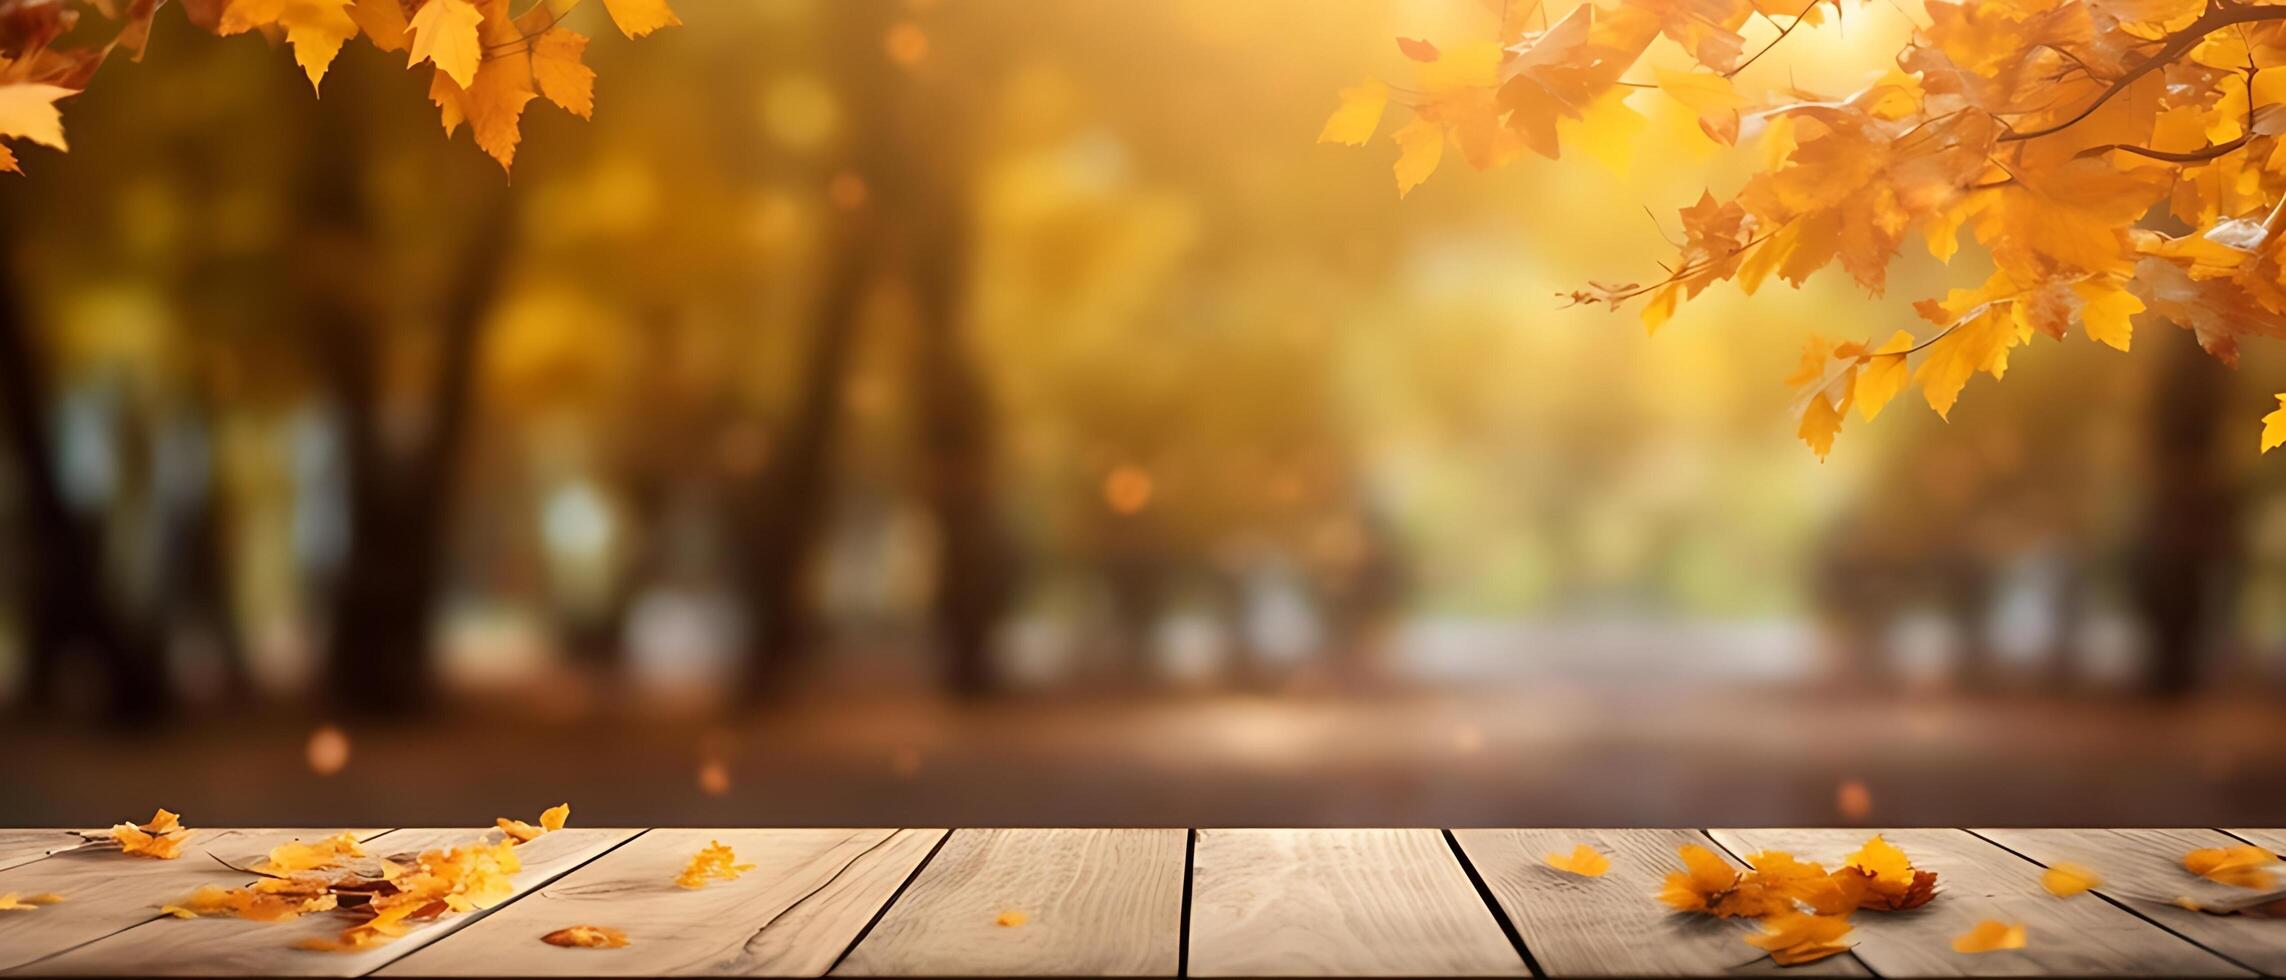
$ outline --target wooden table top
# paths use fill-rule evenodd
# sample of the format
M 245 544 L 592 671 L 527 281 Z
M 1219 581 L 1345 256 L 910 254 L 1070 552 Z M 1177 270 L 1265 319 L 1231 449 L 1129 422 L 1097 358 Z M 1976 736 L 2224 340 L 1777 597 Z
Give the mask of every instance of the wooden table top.
M 0 913 L 0 973 L 25 976 L 1075 976 L 1701 976 L 1779 972 L 1863 976 L 2286 976 L 2286 920 L 2199 913 L 2176 903 L 2254 894 L 2191 876 L 2181 864 L 2189 849 L 2253 844 L 2275 851 L 2286 845 L 2282 830 L 1826 829 L 573 829 L 521 844 L 512 897 L 488 909 L 416 923 L 404 937 L 344 953 L 296 949 L 298 941 L 336 936 L 350 918 L 326 912 L 280 922 L 163 916 L 159 908 L 204 885 L 245 886 L 248 865 L 282 842 L 333 835 L 342 829 L 196 829 L 176 861 L 131 857 L 60 830 L 0 830 L 0 896 L 59 894 L 59 903 Z M 1939 877 L 1938 898 L 1915 911 L 1856 913 L 1846 954 L 1783 969 L 1743 941 L 1757 924 L 1674 912 L 1652 898 L 1685 844 L 1701 845 L 1739 867 L 1755 851 L 1782 850 L 1832 866 L 1878 832 Z M 410 853 L 476 838 L 477 829 L 353 829 L 371 855 Z M 694 853 L 719 840 L 753 870 L 694 890 L 672 881 Z M 1988 919 L 2025 927 L 2023 949 L 1956 953 L 1951 941 Z M 2067 861 L 2097 870 L 2105 883 L 2090 894 L 2058 899 L 2039 884 L 2045 865 Z M 557 948 L 539 937 L 574 924 L 616 927 L 631 940 L 623 949 Z M 1608 873 L 1591 879 L 1551 869 L 1543 856 L 1587 843 L 1612 861 Z

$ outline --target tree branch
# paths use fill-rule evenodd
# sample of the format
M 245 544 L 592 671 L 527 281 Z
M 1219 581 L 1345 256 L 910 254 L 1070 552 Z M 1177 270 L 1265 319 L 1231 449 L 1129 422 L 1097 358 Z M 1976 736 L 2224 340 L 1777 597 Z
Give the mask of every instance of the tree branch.
M 2179 60 L 2208 35 L 2227 27 L 2254 22 L 2286 20 L 2286 6 L 2252 5 L 2212 10 L 2181 31 L 2169 36 L 2162 48 L 2115 79 L 2085 107 L 2064 121 L 2035 130 L 2006 133 L 1997 138 L 2002 142 L 2029 140 L 2062 131 L 2083 120 L 2144 75 Z

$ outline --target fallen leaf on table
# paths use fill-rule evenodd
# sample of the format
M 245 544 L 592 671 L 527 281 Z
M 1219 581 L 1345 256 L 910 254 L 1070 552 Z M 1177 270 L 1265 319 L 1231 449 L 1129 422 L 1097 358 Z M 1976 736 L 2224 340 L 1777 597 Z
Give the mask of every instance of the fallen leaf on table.
M 1774 962 L 1785 967 L 1812 962 L 1849 950 L 1849 946 L 1838 941 L 1852 929 L 1846 915 L 1807 915 L 1796 912 L 1781 912 L 1765 918 L 1763 931 L 1744 937 L 1749 944 L 1766 951 Z
M 62 897 L 55 893 L 42 893 L 23 897 L 17 892 L 0 893 L 0 911 L 34 910 L 41 906 L 62 902 Z
M 182 826 L 178 815 L 161 807 L 150 821 L 140 825 L 124 822 L 116 825 L 103 835 L 118 842 L 122 853 L 140 855 L 160 859 L 174 859 L 180 856 L 180 850 L 188 835 L 188 830 Z
M 2071 862 L 2057 862 L 2044 872 L 2041 879 L 2042 886 L 2055 897 L 2070 898 L 2100 887 L 2104 880 L 2093 870 Z
M 1877 834 L 1844 860 L 1844 867 L 1836 870 L 1833 877 L 1853 907 L 1890 911 L 1912 909 L 1925 904 L 1934 897 L 1937 873 L 1915 868 L 1904 851 Z
M 995 918 L 995 924 L 1002 927 L 1015 927 L 1025 925 L 1028 921 L 1028 915 L 1021 910 L 1011 909 L 1002 912 Z
M 561 947 L 592 948 L 618 948 L 627 946 L 629 942 L 624 931 L 610 927 L 587 925 L 575 925 L 549 933 L 542 937 L 542 942 Z
M 2260 890 L 2274 887 L 2276 880 L 2275 870 L 2280 861 L 2276 855 L 2265 849 L 2250 845 L 2240 845 L 2232 847 L 2196 849 L 2186 854 L 2183 860 L 2184 867 L 2193 873 L 2216 882 L 2237 887 Z
M 528 842 L 546 833 L 560 830 L 566 825 L 570 811 L 569 803 L 565 803 L 547 809 L 541 814 L 539 826 L 507 818 L 497 818 L 496 825 L 505 835 L 519 844 Z
M 1954 952 L 1969 954 L 2008 950 L 2023 949 L 2027 943 L 2027 931 L 2021 923 L 2006 923 L 1996 920 L 1988 919 L 1980 922 L 1968 932 L 1957 937 L 1951 943 Z
M 711 841 L 710 846 L 699 851 L 674 881 L 682 888 L 700 888 L 713 879 L 731 880 L 754 868 L 754 864 L 737 864 L 734 850 L 718 841 Z
M 1678 854 L 1685 866 L 1684 870 L 1670 873 L 1657 894 L 1658 900 L 1680 911 L 1710 913 L 1726 918 L 1739 913 L 1728 907 L 1741 882 L 1738 871 L 1707 848 L 1693 843 L 1678 847 Z
M 1548 866 L 1557 870 L 1584 877 L 1600 877 L 1607 873 L 1611 866 L 1611 861 L 1588 844 L 1578 844 L 1570 854 L 1550 853 L 1543 857 Z
M 272 849 L 264 861 L 255 865 L 252 870 L 265 875 L 281 876 L 339 865 L 346 858 L 363 857 L 364 853 L 354 833 L 346 831 L 315 842 L 292 841 Z

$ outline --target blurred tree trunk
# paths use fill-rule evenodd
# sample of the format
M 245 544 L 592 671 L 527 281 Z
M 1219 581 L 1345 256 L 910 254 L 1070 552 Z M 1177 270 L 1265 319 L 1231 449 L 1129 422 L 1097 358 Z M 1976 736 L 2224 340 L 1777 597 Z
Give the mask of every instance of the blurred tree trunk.
M 23 590 L 19 596 L 24 641 L 31 667 L 27 693 L 34 703 L 51 704 L 59 692 L 65 658 L 82 647 L 91 650 L 105 670 L 113 718 L 126 724 L 153 720 L 166 701 L 167 685 L 163 661 L 148 632 L 137 628 L 118 608 L 106 581 L 102 530 L 97 520 L 73 510 L 64 496 L 52 434 L 52 399 L 47 362 L 26 309 L 26 294 L 10 257 L 0 257 L 0 411 L 4 413 L 26 528 L 18 572 Z
M 475 372 L 484 321 L 501 278 L 514 217 L 507 186 L 482 191 L 483 201 L 458 225 L 474 229 L 431 311 L 437 334 L 435 368 L 418 415 L 421 438 L 409 443 L 390 422 L 392 396 L 380 378 L 390 320 L 371 281 L 377 228 L 360 182 L 370 139 L 349 112 L 319 111 L 301 211 L 312 223 L 296 257 L 307 263 L 295 277 L 309 290 L 303 297 L 318 370 L 336 402 L 346 464 L 348 549 L 332 598 L 325 674 L 330 695 L 344 709 L 369 713 L 405 713 L 422 707 L 431 689 L 435 618 L 445 582 L 445 559 L 461 454 L 473 413 Z M 328 78 L 328 92 L 356 105 L 361 72 L 342 71 Z
M 2216 443 L 2223 426 L 2231 384 L 2231 372 L 2185 335 L 2167 337 L 2153 402 L 2149 496 L 2131 551 L 2133 597 L 2150 639 L 2145 683 L 2151 694 L 2177 697 L 2190 691 L 2198 681 L 2204 653 L 2216 645 L 2231 606 L 2228 586 L 2234 577 L 2243 498 L 2217 459 Z

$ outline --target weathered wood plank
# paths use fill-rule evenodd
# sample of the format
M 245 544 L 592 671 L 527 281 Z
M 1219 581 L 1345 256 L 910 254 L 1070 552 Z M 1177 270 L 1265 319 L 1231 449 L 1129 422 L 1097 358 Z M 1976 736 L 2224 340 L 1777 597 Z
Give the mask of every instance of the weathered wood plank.
M 1669 873 L 1681 869 L 1678 847 L 1692 843 L 1722 853 L 1713 841 L 1697 830 L 1485 829 L 1453 831 L 1454 837 L 1502 907 L 1541 969 L 1550 976 L 1670 976 L 1783 973 L 1791 975 L 1866 976 L 1868 971 L 1851 956 L 1838 956 L 1793 968 L 1780 968 L 1743 939 L 1757 930 L 1751 922 L 1674 912 L 1652 898 Z M 1611 869 L 1599 879 L 1559 872 L 1543 862 L 1548 853 L 1570 853 L 1578 844 L 1589 844 L 1611 860 Z
M 1189 967 L 1193 976 L 1477 976 L 1526 974 L 1528 968 L 1476 891 L 1439 830 L 1202 830 L 1195 845 Z
M 2266 848 L 2275 853 L 2286 853 L 2286 829 L 2236 828 L 2229 828 L 2228 833 L 2244 840 Z
M 206 884 L 237 884 L 247 877 L 218 863 L 217 858 L 241 865 L 262 859 L 271 848 L 294 839 L 330 836 L 338 830 L 264 830 L 193 828 L 180 857 L 166 861 L 122 854 L 108 846 L 74 849 L 0 871 L 0 893 L 57 893 L 63 902 L 32 911 L 0 914 L 0 970 L 14 969 L 150 921 L 160 916 L 159 907 Z M 362 840 L 382 833 L 377 829 L 358 832 Z
M 2126 829 L 2120 830 L 1980 829 L 1975 832 L 2045 866 L 2068 860 L 2097 872 L 2104 880 L 2100 892 L 2186 938 L 2260 972 L 2286 975 L 2286 930 L 2272 923 L 2194 912 L 2175 904 L 2178 896 L 2210 901 L 2245 897 L 2249 892 L 2199 878 L 2183 868 L 2182 857 L 2193 849 L 2240 845 L 2243 841 L 2210 829 Z
M 943 837 L 944 830 L 832 829 L 717 830 L 655 829 L 480 921 L 379 971 L 386 976 L 821 976 Z M 684 890 L 673 881 L 697 851 L 717 840 L 733 848 L 740 862 L 757 866 L 739 878 Z M 573 925 L 603 925 L 625 931 L 631 944 L 619 949 L 562 949 L 540 941 L 541 935 Z
M 1853 917 L 1855 952 L 1870 969 L 1885 976 L 2103 975 L 2242 976 L 2246 971 L 2115 906 L 2099 901 L 2063 901 L 2049 895 L 2038 882 L 2041 868 L 1965 831 L 1954 829 L 1899 829 L 1880 832 L 1891 842 L 1904 849 L 1918 867 L 1938 872 L 1939 896 L 1920 909 L 1896 913 L 1863 911 Z M 1737 854 L 1777 849 L 1833 867 L 1874 831 L 1839 829 L 1813 830 L 1713 830 L 1709 834 Z M 1985 918 L 2025 924 L 2029 940 L 2026 949 L 1974 954 L 1956 953 L 1949 944 Z
M 78 834 L 69 831 L 50 829 L 0 829 L 0 871 L 47 857 L 53 853 L 79 846 L 84 841 Z
M 407 935 L 376 946 L 347 952 L 320 952 L 294 948 L 301 940 L 334 937 L 355 920 L 340 914 L 317 914 L 283 922 L 265 923 L 232 918 L 160 919 L 135 926 L 16 971 L 28 975 L 167 976 L 360 976 L 373 971 L 484 916 L 480 910 L 415 924 Z M 534 889 L 634 835 L 635 831 L 575 828 L 547 834 L 516 848 L 522 869 L 512 877 L 519 895 Z M 411 855 L 476 839 L 483 832 L 469 829 L 398 829 L 374 841 L 368 852 L 381 855 Z M 144 898 L 150 904 L 176 899 L 187 887 Z M 248 876 L 224 874 L 223 880 L 200 883 L 244 884 Z M 56 863 L 59 856 L 27 867 Z
M 1185 830 L 965 829 L 956 830 L 835 972 L 836 976 L 1021 976 L 1174 976 L 1179 966 Z

